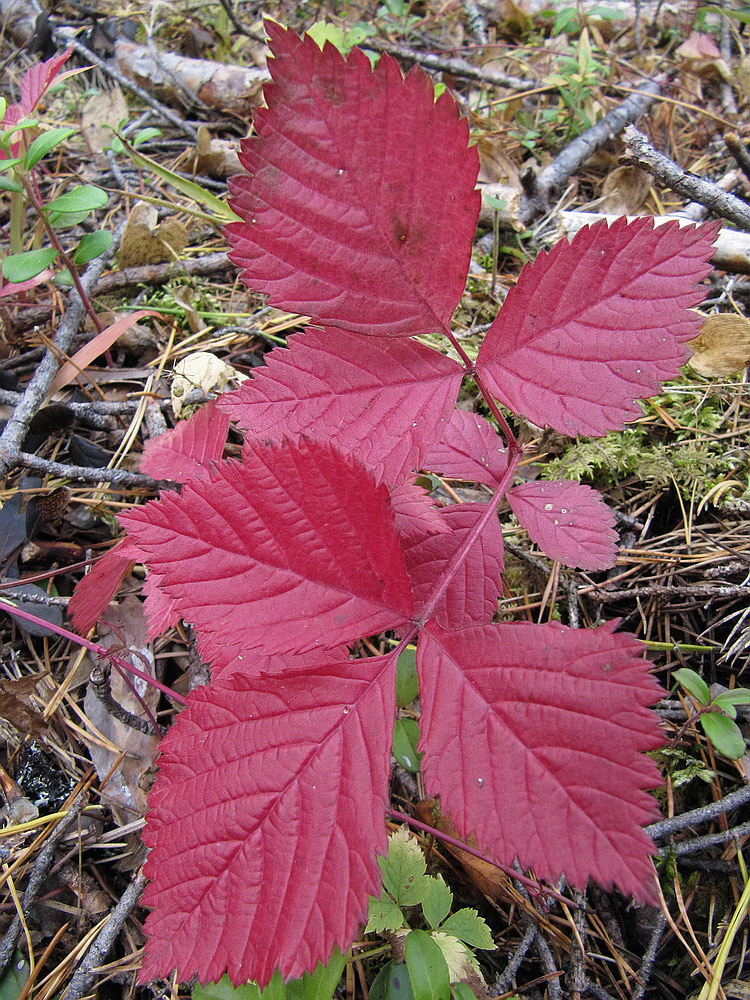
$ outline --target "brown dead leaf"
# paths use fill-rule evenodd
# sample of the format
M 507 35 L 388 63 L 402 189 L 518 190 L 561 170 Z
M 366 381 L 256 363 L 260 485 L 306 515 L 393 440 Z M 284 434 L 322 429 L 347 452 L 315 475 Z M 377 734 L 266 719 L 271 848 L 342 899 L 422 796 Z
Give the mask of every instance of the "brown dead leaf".
M 48 729 L 48 724 L 41 714 L 28 704 L 28 699 L 43 675 L 35 675 L 17 680 L 0 679 L 0 716 L 22 734 L 38 738 L 44 736 Z
M 198 127 L 198 135 L 195 153 L 195 170 L 197 174 L 220 179 L 224 179 L 237 173 L 241 173 L 243 169 L 238 156 L 238 146 L 235 142 L 213 138 L 205 124 Z
M 699 336 L 687 344 L 694 352 L 688 363 L 697 373 L 706 377 L 726 377 L 741 371 L 750 364 L 750 321 L 739 315 L 719 312 L 708 317 L 702 327 Z
M 95 154 L 103 152 L 104 147 L 112 141 L 114 131 L 129 114 L 126 100 L 119 86 L 115 86 L 112 90 L 94 95 L 85 101 L 81 114 L 81 131 L 91 152 Z
M 602 190 L 603 194 L 600 211 L 617 215 L 631 215 L 638 214 L 643 208 L 652 186 L 650 176 L 639 168 L 634 166 L 620 166 L 609 172 L 603 184 Z
M 174 260 L 189 241 L 187 231 L 178 220 L 171 218 L 158 225 L 158 214 L 155 207 L 145 202 L 139 202 L 134 205 L 126 224 L 121 243 L 118 260 L 121 269 L 148 264 L 159 263 Z

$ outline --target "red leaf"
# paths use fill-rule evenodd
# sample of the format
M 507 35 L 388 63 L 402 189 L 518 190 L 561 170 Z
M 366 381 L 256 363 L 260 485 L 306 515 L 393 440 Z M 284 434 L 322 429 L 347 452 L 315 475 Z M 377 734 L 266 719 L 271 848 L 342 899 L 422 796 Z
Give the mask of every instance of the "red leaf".
M 534 543 L 538 545 L 546 555 L 569 566 L 590 570 L 600 570 L 612 567 L 616 559 L 618 536 L 614 528 L 615 516 L 598 492 L 590 487 L 567 480 L 529 482 L 515 487 L 506 494 L 510 506 Z
M 26 72 L 21 82 L 21 110 L 24 117 L 30 114 L 35 108 L 52 83 L 59 73 L 63 65 L 68 59 L 74 50 L 70 48 L 61 54 L 56 55 L 45 61 L 34 65 Z
M 649 857 L 655 848 L 641 827 L 659 813 L 654 799 L 644 791 L 662 783 L 656 764 L 641 753 L 664 744 L 656 716 L 645 707 L 659 699 L 660 690 L 634 636 L 613 633 L 614 624 L 578 631 L 553 623 L 542 625 L 520 623 L 476 626 L 448 634 L 431 625 L 420 636 L 417 658 L 420 680 L 423 769 L 428 792 L 438 796 L 463 837 L 474 835 L 480 848 L 505 865 L 518 861 L 554 884 L 563 873 L 571 884 L 583 890 L 589 877 L 650 902 L 655 901 Z
M 289 349 L 274 349 L 266 358 L 266 367 L 259 369 L 239 390 L 223 395 L 217 405 L 253 435 L 279 441 L 285 436 L 303 434 L 326 439 L 358 457 L 380 481 L 398 482 L 421 464 L 424 455 L 442 423 L 447 420 L 459 391 L 463 370 L 458 363 L 413 340 L 385 341 L 333 329 L 322 331 L 312 329 L 291 338 Z
M 474 623 L 489 621 L 496 612 L 503 569 L 503 544 L 502 533 L 498 517 L 490 520 L 473 546 L 436 608 L 434 615 L 436 622 L 448 629 L 458 629 Z M 484 503 L 463 503 L 444 508 L 441 515 L 451 530 L 450 534 L 433 534 L 416 541 L 404 540 L 404 553 L 408 570 L 411 577 L 416 608 L 420 611 L 431 597 L 442 573 L 449 561 L 487 510 Z
M 689 310 L 704 297 L 695 284 L 707 275 L 718 224 L 680 227 L 676 221 L 655 228 L 648 217 L 629 223 L 623 219 L 582 228 L 570 244 L 562 241 L 525 268 L 483 341 L 476 368 L 492 393 L 505 405 L 541 427 L 550 426 L 567 435 L 600 436 L 641 415 L 636 400 L 655 394 L 665 380 L 676 377 L 686 357 L 682 344 L 696 336 L 703 318 Z
M 105 554 L 92 565 L 89 571 L 77 584 L 68 606 L 68 613 L 75 631 L 84 636 L 98 622 L 126 576 L 139 556 L 136 546 L 126 537 L 114 544 Z
M 176 482 L 185 482 L 194 476 L 207 477 L 210 462 L 221 458 L 226 441 L 230 423 L 229 417 L 216 407 L 216 401 L 210 401 L 188 419 L 179 422 L 174 429 L 146 442 L 141 461 L 141 471 L 157 479 L 170 479 Z
M 213 466 L 207 478 L 186 483 L 180 496 L 169 494 L 121 516 L 121 522 L 136 542 L 160 590 L 170 598 L 180 616 L 198 628 L 200 653 L 207 662 L 218 660 L 223 666 L 248 649 L 260 648 L 269 653 L 327 648 L 396 626 L 411 617 L 412 597 L 385 486 L 378 486 L 355 460 L 327 445 L 305 440 L 274 446 L 251 443 L 245 445 L 242 462 L 230 461 Z
M 434 442 L 423 462 L 423 467 L 446 477 L 471 482 L 477 482 L 496 487 L 500 484 L 508 467 L 508 457 L 501 438 L 491 424 L 481 416 L 454 408 L 441 438 Z
M 436 506 L 424 489 L 416 484 L 408 482 L 390 489 L 390 500 L 394 512 L 397 532 L 402 540 L 420 541 L 426 536 L 437 534 L 450 534 L 452 530 L 443 516 L 443 508 Z
M 254 113 L 259 139 L 244 140 L 240 160 L 250 175 L 231 179 L 232 208 L 244 221 L 225 228 L 234 251 L 229 256 L 243 270 L 242 279 L 255 290 L 267 292 L 271 304 L 313 317 L 317 323 L 340 326 L 356 332 L 390 337 L 423 334 L 446 328 L 463 292 L 480 203 L 474 188 L 478 169 L 477 151 L 468 148 L 468 127 L 448 93 L 436 100 L 432 80 L 417 67 L 404 78 L 395 60 L 383 55 L 373 71 L 365 54 L 355 48 L 346 61 L 330 43 L 322 52 L 310 37 L 299 38 L 268 20 L 266 26 L 275 58 L 268 64 L 274 83 L 264 89 L 268 108 Z
M 150 642 L 161 635 L 169 629 L 177 625 L 181 617 L 176 601 L 160 589 L 158 579 L 155 574 L 148 574 L 143 584 L 142 593 L 144 597 L 144 610 L 148 624 L 147 633 L 147 638 Z
M 264 987 L 278 966 L 284 977 L 297 977 L 328 959 L 335 944 L 345 951 L 368 912 L 368 894 L 379 895 L 380 878 L 374 852 L 383 852 L 394 705 L 394 656 L 329 664 L 282 676 L 252 678 L 238 675 L 194 692 L 165 740 L 144 838 L 151 849 L 145 869 L 152 881 L 143 900 L 157 909 L 145 921 L 149 937 L 141 979 L 163 978 L 176 968 L 180 981 L 197 974 L 202 982 L 218 980 L 226 969 L 235 986 L 252 979 Z

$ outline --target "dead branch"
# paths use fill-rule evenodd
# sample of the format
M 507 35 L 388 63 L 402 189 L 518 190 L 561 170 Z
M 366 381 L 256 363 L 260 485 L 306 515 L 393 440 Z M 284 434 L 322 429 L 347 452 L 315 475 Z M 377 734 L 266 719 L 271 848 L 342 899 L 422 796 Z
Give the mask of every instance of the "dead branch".
M 380 38 L 368 38 L 362 47 L 389 54 L 398 59 L 411 63 L 416 63 L 426 69 L 448 73 L 458 78 L 510 89 L 516 91 L 524 91 L 539 86 L 538 81 L 520 78 L 494 70 L 489 70 L 478 67 L 463 59 L 446 57 L 420 51 L 407 46 L 399 45 Z
M 653 823 L 645 828 L 645 832 L 654 840 L 658 840 L 691 826 L 711 821 L 745 804 L 750 802 L 750 784 L 725 796 L 719 800 L 680 815 Z
M 667 77 L 663 74 L 640 85 L 637 93 L 632 93 L 619 105 L 606 114 L 602 119 L 575 139 L 536 176 L 532 176 L 519 209 L 519 218 L 524 225 L 548 210 L 552 192 L 560 189 L 577 170 L 596 152 L 622 132 L 625 127 L 643 114 L 658 96 Z
M 726 219 L 745 230 L 750 230 L 750 207 L 730 193 L 723 191 L 714 184 L 686 171 L 652 146 L 646 137 L 633 126 L 629 125 L 625 128 L 624 137 L 629 152 L 622 158 L 624 163 L 637 165 L 651 174 L 658 181 L 689 200 L 699 202 L 708 208 L 713 214 Z
M 93 289 L 92 295 L 108 294 L 141 284 L 161 284 L 181 275 L 205 277 L 237 268 L 229 260 L 225 252 L 218 252 L 198 258 L 155 264 L 137 266 L 115 271 L 102 277 Z M 46 322 L 52 314 L 51 306 L 41 305 L 26 307 L 11 318 L 14 332 L 20 333 Z
M 70 985 L 63 995 L 63 1000 L 78 1000 L 90 993 L 97 977 L 97 971 L 113 946 L 125 922 L 138 902 L 147 881 L 141 870 L 135 877 L 111 912 L 104 926 L 95 939 L 72 978 Z
M 63 47 L 71 47 L 88 61 L 98 66 L 112 79 L 135 94 L 158 113 L 163 119 L 169 122 L 195 142 L 198 134 L 196 128 L 185 121 L 157 100 L 143 88 L 123 74 L 114 66 L 100 58 L 76 38 L 72 29 L 60 28 L 53 33 L 54 40 Z
M 208 107 L 224 112 L 229 112 L 248 118 L 252 110 L 262 102 L 262 85 L 270 80 L 270 73 L 259 68 L 220 64 L 214 61 L 188 58 L 168 53 L 158 53 L 157 59 L 147 46 L 138 45 L 125 39 L 118 39 L 115 44 L 115 66 L 122 75 L 142 87 L 154 88 L 173 99 L 186 92 Z
M 0 437 L 0 477 L 5 475 L 20 462 L 22 443 L 26 435 L 31 419 L 44 402 L 55 375 L 60 367 L 59 358 L 68 353 L 85 312 L 85 305 L 78 293 L 72 290 L 68 308 L 61 322 L 54 340 L 54 351 L 47 351 L 29 383 L 21 400 L 16 407 Z M 113 242 L 107 251 L 90 263 L 80 280 L 85 293 L 89 295 L 116 251 L 124 226 L 124 222 L 116 232 Z
M 85 803 L 86 795 L 82 791 L 76 798 L 65 816 L 51 833 L 35 861 L 22 901 L 22 909 L 25 918 L 34 903 L 52 865 L 58 844 L 68 830 L 77 819 Z M 4 972 L 13 955 L 22 927 L 20 915 L 16 914 L 0 944 L 0 972 Z

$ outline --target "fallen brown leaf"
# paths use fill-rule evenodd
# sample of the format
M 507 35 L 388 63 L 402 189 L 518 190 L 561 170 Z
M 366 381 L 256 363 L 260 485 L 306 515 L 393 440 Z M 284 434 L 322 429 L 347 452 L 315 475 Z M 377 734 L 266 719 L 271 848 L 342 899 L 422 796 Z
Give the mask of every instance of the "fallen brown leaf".
M 697 373 L 706 377 L 726 377 L 741 371 L 750 364 L 750 322 L 742 316 L 729 313 L 721 313 L 708 316 L 698 337 L 687 344 L 694 352 L 688 363 Z

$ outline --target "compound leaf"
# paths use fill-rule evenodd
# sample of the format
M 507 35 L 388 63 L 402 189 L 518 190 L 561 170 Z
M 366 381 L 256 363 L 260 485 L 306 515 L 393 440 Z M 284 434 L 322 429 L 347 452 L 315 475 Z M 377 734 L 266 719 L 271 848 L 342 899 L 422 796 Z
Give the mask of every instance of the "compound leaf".
M 463 837 L 475 836 L 479 847 L 500 863 L 511 864 L 515 858 L 554 884 L 563 873 L 571 884 L 582 889 L 590 877 L 646 900 L 655 900 L 649 858 L 655 848 L 642 828 L 659 810 L 645 790 L 662 782 L 655 763 L 641 754 L 663 744 L 657 717 L 645 707 L 658 699 L 660 690 L 634 636 L 613 633 L 614 624 L 578 631 L 553 623 L 539 625 L 512 623 L 476 626 L 448 633 L 431 624 L 421 634 L 417 653 L 420 681 L 423 770 L 428 794 L 437 795 Z
M 525 267 L 484 340 L 477 359 L 477 371 L 494 396 L 506 406 L 541 427 L 549 426 L 567 435 L 601 436 L 641 414 L 637 400 L 658 392 L 661 383 L 676 376 L 687 355 L 683 344 L 696 337 L 703 318 L 690 310 L 704 297 L 697 285 L 707 274 L 718 225 L 685 226 L 672 221 L 656 228 L 648 217 L 628 223 L 623 217 L 609 226 L 604 221 L 581 229 L 570 244 L 563 240 Z
M 322 330 L 311 329 L 292 338 L 288 349 L 275 348 L 266 358 L 266 364 L 236 391 L 222 395 L 218 407 L 254 436 L 280 441 L 285 436 L 304 434 L 327 439 L 344 451 L 356 454 L 380 480 L 395 484 L 420 465 L 433 439 L 441 433 L 455 403 L 463 372 L 460 364 L 413 340 L 382 340 L 334 329 Z
M 231 179 L 232 208 L 244 221 L 228 225 L 226 232 L 233 247 L 230 257 L 242 270 L 242 279 L 255 290 L 267 293 L 272 304 L 312 317 L 320 325 L 336 325 L 355 332 L 391 337 L 423 334 L 446 328 L 463 292 L 481 199 L 474 189 L 478 168 L 477 150 L 468 148 L 468 127 L 448 93 L 435 100 L 434 84 L 419 67 L 405 77 L 392 57 L 382 56 L 373 70 L 365 53 L 355 49 L 345 60 L 333 45 L 326 44 L 322 51 L 311 37 L 300 38 L 268 20 L 267 29 L 274 57 L 268 64 L 274 82 L 265 88 L 267 108 L 254 114 L 258 137 L 243 141 L 240 159 L 249 175 Z
M 411 617 L 412 597 L 386 488 L 378 485 L 359 463 L 329 445 L 305 440 L 274 445 L 246 442 L 242 460 L 217 463 L 204 478 L 186 483 L 180 496 L 170 493 L 122 516 L 121 522 L 138 546 L 159 590 L 171 600 L 173 610 L 198 629 L 200 653 L 205 660 L 226 664 L 248 650 L 260 649 L 269 654 L 331 647 L 397 626 Z
M 141 980 L 165 977 L 175 968 L 181 981 L 197 974 L 201 981 L 218 980 L 226 969 L 235 986 L 253 978 L 263 988 L 278 968 L 284 978 L 297 977 L 329 959 L 335 945 L 345 951 L 367 913 L 368 896 L 379 893 L 380 877 L 374 852 L 386 849 L 385 813 L 390 769 L 388 749 L 394 709 L 394 656 L 312 667 L 275 677 L 236 675 L 195 691 L 161 746 L 160 768 L 144 838 L 151 849 L 145 870 L 152 880 L 143 900 L 155 908 L 146 921 L 149 936 Z

